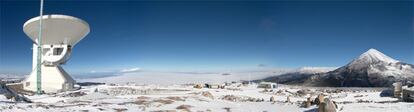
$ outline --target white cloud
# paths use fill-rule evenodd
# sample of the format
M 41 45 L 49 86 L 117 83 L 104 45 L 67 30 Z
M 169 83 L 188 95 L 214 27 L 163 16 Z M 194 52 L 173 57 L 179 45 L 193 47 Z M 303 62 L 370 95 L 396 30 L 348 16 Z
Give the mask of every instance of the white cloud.
M 142 70 L 140 68 L 136 67 L 135 68 L 123 69 L 119 72 L 125 73 L 128 72 L 136 72 Z

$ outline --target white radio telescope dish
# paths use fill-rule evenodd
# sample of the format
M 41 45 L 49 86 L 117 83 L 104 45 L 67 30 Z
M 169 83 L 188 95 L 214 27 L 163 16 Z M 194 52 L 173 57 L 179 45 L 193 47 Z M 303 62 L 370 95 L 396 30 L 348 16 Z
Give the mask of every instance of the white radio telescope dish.
M 42 48 L 40 65 L 42 72 L 41 70 L 40 78 L 41 90 L 47 93 L 53 93 L 55 92 L 73 90 L 74 88 L 75 80 L 66 72 L 63 69 L 60 65 L 64 64 L 68 61 L 72 51 L 73 46 L 85 37 L 90 31 L 88 23 L 78 18 L 70 16 L 64 15 L 43 15 L 42 18 L 42 39 L 41 48 Z M 33 41 L 33 60 L 32 71 L 30 75 L 23 81 L 23 85 L 25 90 L 33 91 L 37 91 L 37 74 L 36 69 L 38 65 L 37 57 L 39 51 L 36 49 L 38 46 L 37 39 L 39 35 L 39 27 L 40 17 L 36 17 L 31 19 L 24 23 L 23 28 L 24 33 Z
M 64 15 L 44 15 L 42 20 L 42 44 L 53 45 L 61 44 L 65 44 L 73 46 L 86 36 L 90 31 L 89 24 L 86 22 L 78 18 L 70 16 Z M 36 17 L 31 19 L 24 23 L 23 28 L 24 33 L 28 36 L 37 44 L 36 40 L 38 36 L 39 30 L 39 23 L 40 17 Z

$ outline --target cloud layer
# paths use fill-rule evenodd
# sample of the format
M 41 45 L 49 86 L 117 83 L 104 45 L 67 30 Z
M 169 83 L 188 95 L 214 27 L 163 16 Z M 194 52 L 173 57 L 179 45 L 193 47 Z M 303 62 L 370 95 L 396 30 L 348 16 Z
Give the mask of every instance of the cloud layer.
M 137 67 L 133 68 L 123 69 L 119 72 L 123 73 L 134 72 L 136 72 L 141 70 L 141 69 Z

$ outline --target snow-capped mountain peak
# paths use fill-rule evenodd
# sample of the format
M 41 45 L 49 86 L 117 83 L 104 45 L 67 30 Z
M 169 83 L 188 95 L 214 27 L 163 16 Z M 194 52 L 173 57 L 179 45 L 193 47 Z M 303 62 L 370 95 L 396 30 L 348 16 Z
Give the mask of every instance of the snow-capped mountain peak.
M 366 63 L 370 64 L 371 63 L 380 62 L 391 63 L 395 63 L 400 62 L 388 56 L 375 49 L 371 49 L 373 48 L 370 49 L 366 52 L 360 55 L 358 58 L 351 62 L 351 64 L 355 64 Z

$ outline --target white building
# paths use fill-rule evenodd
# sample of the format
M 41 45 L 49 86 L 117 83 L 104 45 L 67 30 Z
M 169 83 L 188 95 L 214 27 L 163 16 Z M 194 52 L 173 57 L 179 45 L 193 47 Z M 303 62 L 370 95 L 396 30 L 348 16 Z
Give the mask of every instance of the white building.
M 264 88 L 269 89 L 273 89 L 277 88 L 277 84 L 276 83 L 268 82 L 261 82 L 258 86 L 258 88 Z

